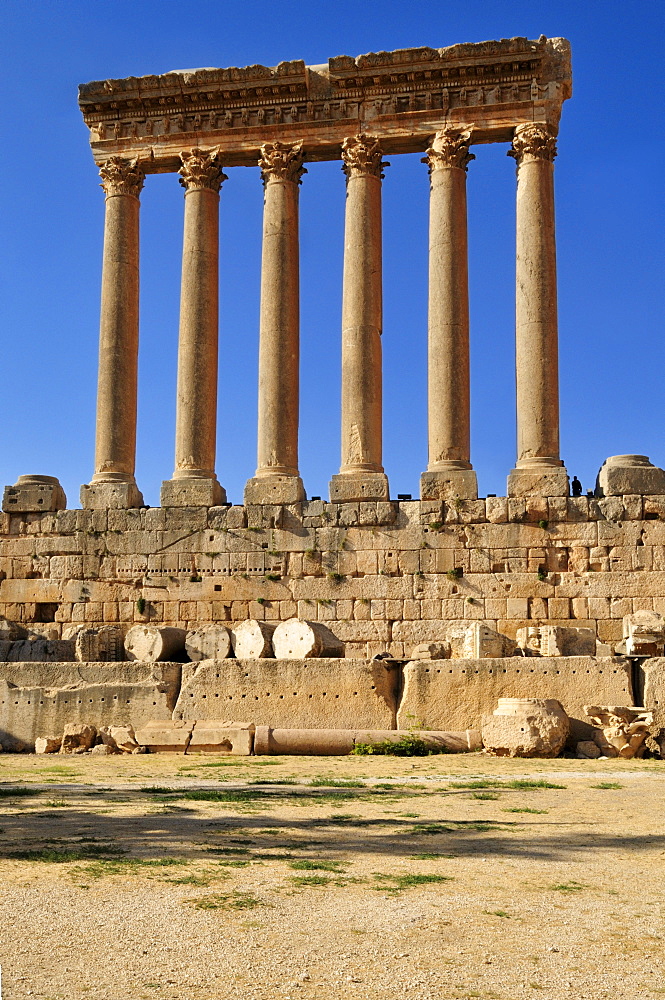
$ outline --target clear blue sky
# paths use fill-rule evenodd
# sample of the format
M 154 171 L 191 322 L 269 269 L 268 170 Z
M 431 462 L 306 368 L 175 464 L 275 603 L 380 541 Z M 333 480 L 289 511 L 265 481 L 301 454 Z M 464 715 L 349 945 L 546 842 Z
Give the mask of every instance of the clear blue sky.
M 1 311 L 2 359 L 0 486 L 29 471 L 59 476 L 73 508 L 93 469 L 99 295 L 104 206 L 77 101 L 78 83 L 204 66 L 238 66 L 300 58 L 313 65 L 333 55 L 511 37 L 566 36 L 572 43 L 574 95 L 564 106 L 556 167 L 559 280 L 562 458 L 588 489 L 606 455 L 639 452 L 665 467 L 663 275 L 664 251 L 663 55 L 665 4 L 660 0 L 466 0 L 462 2 L 410 0 L 280 0 L 194 0 L 4 0 L 0 17 L 3 139 Z M 477 147 L 468 175 L 472 344 L 472 457 L 482 493 L 505 494 L 505 478 L 515 460 L 514 351 L 514 164 L 503 145 Z M 418 493 L 418 477 L 426 466 L 426 297 L 428 181 L 418 156 L 393 157 L 384 184 L 384 459 L 392 491 Z M 301 188 L 301 470 L 308 494 L 327 495 L 327 483 L 339 464 L 339 369 L 344 180 L 338 163 L 312 164 Z M 234 502 L 241 502 L 243 484 L 255 469 L 258 306 L 262 197 L 258 169 L 231 168 L 221 198 L 220 357 L 218 476 Z M 183 193 L 174 174 L 148 178 L 142 197 L 140 385 L 137 478 L 148 504 L 159 504 L 159 486 L 173 471 L 174 410 Z

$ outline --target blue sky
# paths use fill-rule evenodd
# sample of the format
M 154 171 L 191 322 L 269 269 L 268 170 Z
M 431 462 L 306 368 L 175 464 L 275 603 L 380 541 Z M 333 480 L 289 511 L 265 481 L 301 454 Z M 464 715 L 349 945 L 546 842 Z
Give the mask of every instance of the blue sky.
M 104 204 L 77 101 L 78 83 L 203 66 L 233 66 L 301 58 L 314 65 L 333 55 L 510 37 L 566 36 L 572 43 L 574 97 L 564 105 L 556 170 L 560 329 L 561 451 L 569 472 L 589 488 L 607 455 L 636 452 L 665 467 L 664 379 L 663 52 L 665 5 L 661 0 L 560 0 L 466 0 L 462 3 L 386 0 L 177 2 L 173 0 L 4 0 L 1 17 L 2 130 L 5 152 L 1 215 L 3 258 L 0 294 L 2 357 L 0 485 L 29 472 L 59 476 L 72 508 L 93 471 L 98 319 Z M 468 178 L 471 312 L 472 454 L 481 493 L 505 494 L 505 478 L 515 460 L 514 345 L 514 164 L 503 145 L 476 147 Z M 428 185 L 425 168 L 415 156 L 393 156 L 384 183 L 384 460 L 393 494 L 417 493 L 419 476 L 426 466 L 426 305 Z M 312 164 L 301 189 L 301 470 L 308 495 L 326 495 L 328 481 L 339 465 L 340 325 L 344 182 L 339 163 Z M 221 196 L 220 359 L 217 472 L 232 501 L 238 502 L 256 463 L 256 393 L 262 194 L 258 169 L 231 168 Z M 175 381 L 182 226 L 182 191 L 174 174 L 148 178 L 142 197 L 141 330 L 137 479 L 148 504 L 159 504 L 159 486 L 173 471 Z

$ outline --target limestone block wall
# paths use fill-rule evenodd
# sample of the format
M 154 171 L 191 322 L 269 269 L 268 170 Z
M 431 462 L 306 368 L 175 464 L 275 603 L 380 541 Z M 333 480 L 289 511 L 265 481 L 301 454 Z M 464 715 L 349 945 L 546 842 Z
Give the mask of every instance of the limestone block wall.
M 346 645 L 346 656 L 364 658 L 386 650 L 396 657 L 408 657 L 415 644 L 440 638 L 453 622 L 480 620 L 511 637 L 524 625 L 538 623 L 592 628 L 599 641 L 611 647 L 622 639 L 622 617 L 641 608 L 665 613 L 665 496 L 629 496 L 604 498 L 491 498 L 447 503 L 418 501 L 338 503 L 312 501 L 286 506 L 267 505 L 74 511 L 0 515 L 0 614 L 56 639 L 76 624 L 120 624 L 123 628 L 145 621 L 191 628 L 210 622 L 237 623 L 249 617 L 277 621 L 295 616 L 325 622 Z

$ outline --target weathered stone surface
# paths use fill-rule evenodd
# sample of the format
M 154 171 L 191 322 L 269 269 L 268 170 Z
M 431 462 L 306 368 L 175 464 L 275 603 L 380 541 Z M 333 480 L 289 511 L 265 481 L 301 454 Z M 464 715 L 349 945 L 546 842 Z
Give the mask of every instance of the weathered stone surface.
M 129 753 L 133 752 L 138 746 L 135 736 L 134 729 L 130 724 L 126 726 L 121 726 L 99 727 L 99 734 L 104 744 L 108 745 L 113 751 L 117 751 Z
M 516 631 L 517 646 L 528 656 L 576 656 L 587 655 L 592 656 L 596 654 L 596 643 L 595 634 L 592 629 L 582 628 L 578 629 L 554 626 L 526 626 Z
M 270 725 L 281 728 L 329 728 L 331 723 L 367 729 L 391 729 L 395 727 L 399 675 L 396 668 L 379 661 L 322 658 L 301 660 L 248 660 L 202 661 L 182 687 L 174 713 L 176 719 L 218 719 L 222 710 L 246 718 L 249 714 L 256 725 Z
M 228 629 L 222 625 L 216 624 L 202 627 L 188 632 L 185 639 L 185 650 L 190 660 L 195 662 L 206 659 L 223 659 L 229 656 L 231 649 L 231 639 Z
M 585 706 L 585 712 L 595 726 L 600 727 L 594 739 L 604 756 L 628 759 L 642 756 L 645 750 L 644 743 L 648 735 L 652 735 L 653 713 L 641 707 L 631 706 Z
M 544 699 L 553 698 L 561 702 L 572 723 L 572 737 L 577 741 L 590 738 L 593 734 L 583 708 L 591 699 L 584 695 L 596 691 L 596 700 L 618 703 L 632 701 L 631 672 L 628 662 L 619 658 L 600 659 L 581 657 L 527 659 L 520 657 L 507 658 L 457 662 L 446 660 L 436 662 L 418 661 L 406 664 L 404 668 L 404 688 L 398 712 L 398 727 L 406 729 L 421 726 L 429 730 L 458 730 L 480 727 L 482 717 L 492 712 L 499 698 L 517 696 Z
M 184 651 L 186 632 L 182 629 L 162 626 L 136 625 L 129 630 L 125 637 L 125 648 L 129 660 L 152 662 L 171 660 L 181 655 Z
M 303 659 L 344 655 L 344 644 L 333 634 L 329 628 L 319 622 L 304 621 L 296 618 L 292 618 L 279 624 L 274 631 L 272 639 L 274 654 L 277 659 Z
M 665 657 L 645 659 L 642 664 L 644 680 L 644 693 L 643 697 L 645 704 L 649 706 L 653 714 L 653 723 L 656 741 L 661 745 L 661 754 L 665 757 Z
M 665 617 L 655 611 L 641 610 L 623 618 L 623 645 L 619 651 L 629 656 L 637 656 L 658 657 L 663 655 L 665 644 Z
M 569 495 L 568 475 L 564 467 L 556 468 L 544 467 L 540 469 L 532 469 L 516 468 L 511 471 L 508 478 L 508 497 L 527 497 L 536 496 L 546 498 L 565 497 Z
M 188 748 L 195 722 L 184 722 L 180 720 L 154 720 L 146 723 L 136 729 L 136 739 L 140 745 L 147 748 L 151 752 L 168 752 L 185 753 Z
M 616 455 L 606 459 L 598 474 L 596 486 L 596 495 L 601 497 L 639 495 L 665 495 L 665 470 L 652 465 L 647 456 L 639 455 Z
M 274 623 L 259 621 L 255 619 L 247 619 L 232 630 L 231 637 L 233 652 L 238 659 L 255 659 L 273 656 L 272 637 L 276 627 Z
M 35 754 L 46 754 L 57 753 L 60 749 L 62 742 L 62 736 L 56 737 L 40 737 L 35 740 Z
M 59 753 L 73 753 L 79 750 L 89 750 L 94 743 L 97 736 L 97 730 L 95 726 L 83 723 L 72 723 L 65 725 Z
M 33 635 L 28 638 L 13 642 L 5 652 L 7 662 L 33 662 L 37 663 L 56 662 L 68 662 L 73 660 L 75 655 L 74 643 L 68 640 L 48 639 Z
M 105 626 L 101 628 L 85 628 L 78 631 L 75 638 L 75 656 L 78 661 L 85 662 L 103 662 L 108 661 L 117 662 L 124 659 L 123 639 L 121 630 L 115 626 Z
M 0 616 L 0 641 L 5 642 L 13 642 L 25 638 L 27 634 L 26 629 L 18 623 L 14 622 Z
M 563 750 L 570 731 L 569 720 L 560 703 L 554 699 L 534 699 L 500 698 L 498 707 L 491 716 L 484 716 L 482 724 L 482 739 L 485 749 L 498 756 L 555 758 Z
M 474 659 L 493 658 L 512 655 L 516 644 L 507 637 L 498 633 L 483 623 L 477 622 L 458 623 L 445 629 L 451 649 L 450 659 Z
M 414 647 L 410 655 L 410 660 L 434 660 L 450 658 L 451 654 L 451 646 L 449 642 L 446 641 L 442 642 L 421 643 Z
M 162 507 L 214 507 L 226 503 L 226 492 L 216 479 L 202 478 L 194 478 L 190 479 L 175 479 L 162 481 L 160 501 Z
M 602 752 L 597 743 L 592 740 L 578 742 L 576 748 L 576 757 L 580 759 L 596 759 L 602 756 Z
M 2 510 L 9 513 L 48 512 L 56 511 L 65 509 L 67 504 L 65 494 L 57 478 L 48 476 L 36 475 L 24 475 L 19 477 L 15 485 L 5 487 L 3 501 Z
M 342 729 L 301 729 L 274 728 L 267 726 L 257 726 L 253 751 L 258 755 L 272 754 L 281 755 L 345 755 L 350 753 L 354 745 L 354 731 Z
M 29 662 L 0 664 L 0 740 L 8 751 L 31 749 L 42 734 L 60 734 L 68 723 L 90 724 L 98 727 L 130 724 L 138 725 L 155 718 L 170 719 L 180 686 L 181 663 L 37 663 Z
M 116 752 L 111 745 L 105 743 L 101 743 L 94 746 L 90 749 L 91 754 L 97 756 L 113 755 Z
M 190 741 L 187 748 L 187 753 L 194 752 L 239 755 L 247 756 L 252 754 L 253 748 L 255 727 L 253 723 L 245 723 L 208 720 L 196 720 Z

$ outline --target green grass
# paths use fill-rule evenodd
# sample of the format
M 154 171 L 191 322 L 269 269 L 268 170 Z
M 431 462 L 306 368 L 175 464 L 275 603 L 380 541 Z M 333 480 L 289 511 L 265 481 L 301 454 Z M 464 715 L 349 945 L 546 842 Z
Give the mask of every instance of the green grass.
M 624 788 L 621 784 L 617 782 L 603 782 L 590 786 L 595 789 L 608 790 L 618 790 Z
M 503 809 L 500 811 L 511 813 L 543 814 L 546 814 L 550 811 L 546 809 L 538 809 L 526 807 L 512 807 Z
M 194 908 L 204 910 L 213 910 L 217 909 L 228 910 L 242 910 L 251 909 L 267 904 L 250 892 L 240 892 L 235 889 L 232 893 L 224 894 L 213 894 L 184 900 L 185 903 L 193 904 Z
M 274 785 L 278 786 L 287 785 L 298 785 L 299 783 L 295 778 L 285 778 L 281 779 L 277 778 L 273 779 L 267 778 L 256 778 L 250 780 L 248 783 L 252 785 Z
M 313 778 L 310 783 L 310 787 L 355 788 L 363 788 L 367 787 L 363 781 L 355 780 L 344 780 L 329 778 Z
M 493 792 L 476 792 L 471 795 L 472 799 L 481 800 L 497 800 L 499 797 L 499 795 Z
M 503 910 L 496 910 L 494 911 L 482 911 L 487 915 L 497 916 L 502 918 L 506 918 L 510 919 L 510 914 Z
M 528 790 L 551 789 L 565 789 L 567 786 L 547 781 L 544 779 L 516 779 L 507 781 L 496 779 L 489 778 L 469 781 L 451 782 L 449 787 L 457 789 L 473 790 L 482 789 L 489 789 Z
M 291 876 L 290 881 L 295 885 L 302 887 L 321 887 L 330 885 L 332 881 L 331 877 L 326 875 L 316 875 L 300 876 Z
M 450 752 L 444 747 L 433 747 L 420 738 L 411 734 L 407 733 L 397 741 L 387 740 L 371 744 L 357 743 L 350 753 L 356 755 L 383 755 L 404 757 L 425 756 Z
M 26 849 L 9 852 L 7 857 L 11 859 L 33 861 L 49 863 L 67 863 L 96 858 L 105 855 L 110 856 L 107 860 L 116 859 L 125 851 L 108 844 L 84 844 L 75 848 L 63 848 L 47 847 L 40 849 Z
M 452 876 L 441 875 L 437 874 L 415 873 L 401 875 L 397 875 L 380 873 L 374 873 L 374 878 L 378 880 L 382 880 L 382 884 L 371 887 L 375 890 L 396 893 L 407 889 L 429 884 L 436 884 L 452 880 Z
M 345 869 L 340 861 L 314 861 L 307 859 L 296 859 L 288 862 L 291 868 L 297 870 L 317 871 L 338 872 L 343 872 Z
M 587 887 L 585 884 L 575 881 L 552 884 L 549 888 L 553 891 L 572 894 L 582 891 Z
M 36 796 L 41 794 L 41 789 L 22 786 L 9 787 L 5 786 L 0 786 L 0 798 L 25 797 Z

